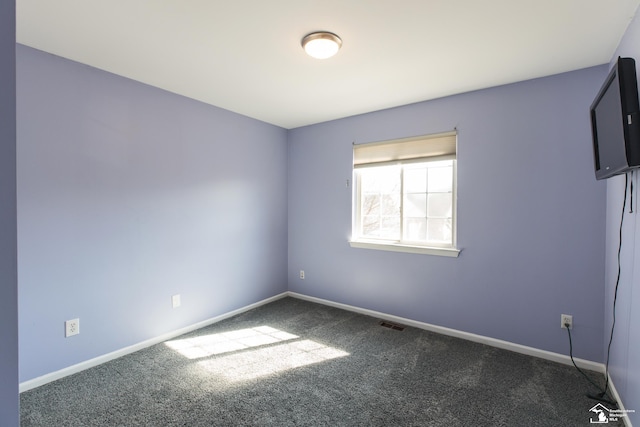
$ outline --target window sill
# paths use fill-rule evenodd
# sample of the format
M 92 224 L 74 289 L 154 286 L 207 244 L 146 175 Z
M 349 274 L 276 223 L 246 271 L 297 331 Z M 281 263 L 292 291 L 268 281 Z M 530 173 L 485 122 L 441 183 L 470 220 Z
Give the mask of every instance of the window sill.
M 349 241 L 349 243 L 352 248 L 356 248 L 380 250 L 389 251 L 410 253 L 431 255 L 451 257 L 458 257 L 461 250 L 454 248 L 427 247 L 406 245 L 400 244 L 357 241 Z

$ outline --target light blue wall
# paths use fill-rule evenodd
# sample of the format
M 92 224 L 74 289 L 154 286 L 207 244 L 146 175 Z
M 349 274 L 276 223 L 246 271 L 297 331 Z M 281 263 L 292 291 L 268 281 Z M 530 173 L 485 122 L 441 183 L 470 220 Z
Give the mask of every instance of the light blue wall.
M 614 336 L 611 348 L 610 371 L 616 387 L 627 409 L 632 409 L 636 412 L 629 415 L 633 425 L 640 425 L 640 271 L 637 267 L 640 263 L 640 250 L 636 250 L 636 243 L 640 238 L 640 225 L 637 202 L 638 192 L 638 173 L 634 173 L 634 213 L 629 213 L 630 199 L 628 199 L 623 228 L 623 244 L 621 254 L 621 271 L 615 315 L 616 319 Z M 617 258 L 625 181 L 623 175 L 607 180 L 607 202 L 606 275 L 605 320 L 606 330 L 604 346 L 608 345 L 613 316 L 613 301 L 618 270 Z M 640 20 L 637 14 L 626 32 L 611 62 L 610 67 L 614 65 L 619 56 L 635 58 L 638 77 L 640 74 Z
M 0 425 L 9 427 L 19 425 L 18 374 L 18 318 L 16 249 L 16 111 L 15 78 L 15 1 L 2 1 L 0 5 Z
M 295 129 L 289 132 L 289 290 L 300 293 L 568 355 L 568 338 L 559 321 L 561 313 L 574 315 L 575 356 L 602 362 L 605 213 L 605 183 L 594 180 L 588 108 L 608 68 L 602 66 Z M 351 248 L 347 242 L 350 234 L 352 189 L 345 186 L 352 173 L 352 144 L 447 131 L 458 128 L 458 244 L 462 250 L 459 259 Z M 305 270 L 305 281 L 298 278 L 299 270 Z
M 242 307 L 286 290 L 287 202 L 286 130 L 20 45 L 17 49 L 18 91 L 18 268 L 20 283 L 20 381 L 25 381 Z M 64 339 L 64 320 L 79 317 L 81 335 Z M 182 306 L 174 310 L 171 305 L 172 294 L 181 294 Z

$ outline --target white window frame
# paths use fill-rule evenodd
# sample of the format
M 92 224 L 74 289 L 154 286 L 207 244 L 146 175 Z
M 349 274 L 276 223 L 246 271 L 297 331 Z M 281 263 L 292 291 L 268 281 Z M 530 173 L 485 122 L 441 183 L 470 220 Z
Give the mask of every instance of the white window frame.
M 455 131 L 445 133 L 397 140 L 385 141 L 370 144 L 354 145 L 353 191 L 352 212 L 352 237 L 349 242 L 351 247 L 359 248 L 454 257 L 458 257 L 460 250 L 456 247 L 457 235 L 457 135 Z M 418 162 L 423 163 L 441 160 L 453 160 L 452 176 L 452 244 L 442 244 L 407 242 L 402 240 L 402 234 L 399 240 L 377 239 L 359 237 L 361 197 L 361 185 L 358 172 L 359 168 L 401 165 Z M 422 151 L 421 144 L 433 144 L 426 151 Z M 404 215 L 400 209 L 399 219 L 402 225 Z M 403 199 L 403 190 L 401 189 L 399 198 Z M 453 137 L 453 148 L 450 144 Z M 357 153 L 357 149 L 364 149 Z

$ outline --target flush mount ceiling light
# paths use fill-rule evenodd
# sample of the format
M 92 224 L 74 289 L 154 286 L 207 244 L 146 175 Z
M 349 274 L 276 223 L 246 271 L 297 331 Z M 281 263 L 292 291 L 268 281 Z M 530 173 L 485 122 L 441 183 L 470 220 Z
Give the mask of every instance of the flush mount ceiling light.
M 307 54 L 318 59 L 325 59 L 335 55 L 342 45 L 342 40 L 335 34 L 328 32 L 315 32 L 307 35 L 303 38 L 301 44 Z

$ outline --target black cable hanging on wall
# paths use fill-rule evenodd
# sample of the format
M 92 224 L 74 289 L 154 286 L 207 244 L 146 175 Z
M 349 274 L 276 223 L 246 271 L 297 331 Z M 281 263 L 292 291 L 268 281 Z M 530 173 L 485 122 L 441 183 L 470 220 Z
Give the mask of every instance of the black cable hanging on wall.
M 621 274 L 621 257 L 623 230 L 624 220 L 627 200 L 629 193 L 629 185 L 631 188 L 631 200 L 629 213 L 633 213 L 633 170 L 629 179 L 629 174 L 625 174 L 625 184 L 619 231 L 619 242 L 617 254 L 617 260 L 618 268 L 613 300 L 612 313 L 613 318 L 607 352 L 605 368 L 605 384 L 604 389 L 600 387 L 593 381 L 578 367 L 573 358 L 572 349 L 572 339 L 569 327 L 567 327 L 570 349 L 570 357 L 572 362 L 575 367 L 591 384 L 597 388 L 600 392 L 596 394 L 586 394 L 590 398 L 617 407 L 617 403 L 614 399 L 607 396 L 609 389 L 609 366 L 611 347 L 613 339 L 616 321 L 616 306 Z
M 604 391 L 595 397 L 603 398 L 607 393 L 609 386 L 609 368 L 610 354 L 616 320 L 616 306 L 621 273 L 621 252 L 622 246 L 623 228 L 628 191 L 629 181 L 629 175 L 625 173 L 625 184 L 624 195 L 619 232 L 619 243 L 617 255 L 617 260 L 618 266 L 616 282 L 614 291 L 614 295 L 612 311 L 613 319 L 607 351 L 607 355 L 605 369 L 605 377 L 606 381 Z M 631 196 L 633 199 L 633 175 L 631 181 Z M 631 212 L 633 212 L 633 201 L 631 204 Z

